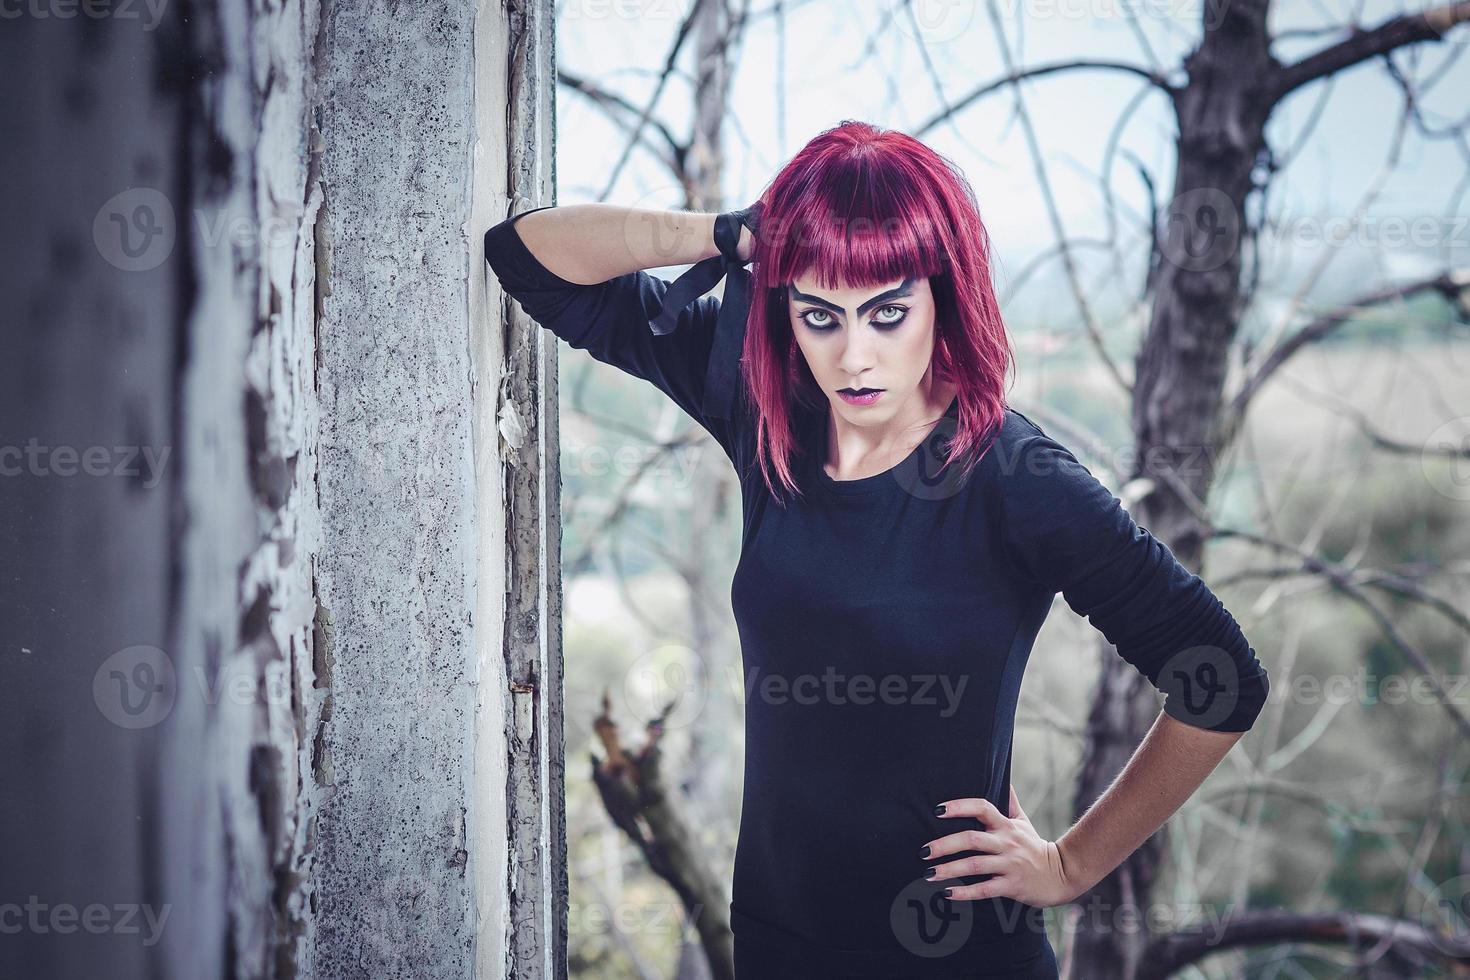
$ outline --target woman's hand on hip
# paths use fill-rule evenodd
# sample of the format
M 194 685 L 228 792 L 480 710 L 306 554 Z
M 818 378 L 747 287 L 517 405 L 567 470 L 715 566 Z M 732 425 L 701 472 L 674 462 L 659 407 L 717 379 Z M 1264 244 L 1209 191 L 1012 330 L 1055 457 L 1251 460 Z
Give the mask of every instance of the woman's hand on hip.
M 1002 896 L 1033 906 L 1047 907 L 1069 903 L 1086 890 L 1067 878 L 1057 844 L 1040 836 L 1020 804 L 1012 784 L 1009 791 L 1009 816 L 986 799 L 972 798 L 944 801 L 940 815 L 945 818 L 975 819 L 985 826 L 980 829 L 964 829 L 928 842 L 926 858 L 933 867 L 928 879 L 938 883 L 967 876 L 992 875 L 996 876 L 976 884 L 958 883 L 948 886 L 946 896 L 954 900 L 973 900 Z M 934 860 L 965 851 L 979 851 L 985 853 L 947 861 Z

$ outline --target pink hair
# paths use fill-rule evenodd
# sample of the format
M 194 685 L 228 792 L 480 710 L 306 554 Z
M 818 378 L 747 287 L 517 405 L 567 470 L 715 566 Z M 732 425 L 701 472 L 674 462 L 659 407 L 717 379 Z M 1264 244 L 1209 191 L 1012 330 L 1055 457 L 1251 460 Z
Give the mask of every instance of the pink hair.
M 971 186 L 955 165 L 912 136 L 848 119 L 813 138 L 774 178 L 766 191 L 752 263 L 752 299 L 743 354 L 747 390 L 757 413 L 757 452 L 765 484 L 779 500 L 776 482 L 801 495 L 793 475 L 793 459 L 809 449 L 798 445 L 792 423 L 796 404 L 826 412 L 828 405 L 797 346 L 790 321 L 786 286 L 808 270 L 826 287 L 877 285 L 909 277 L 928 277 L 936 304 L 934 374 L 956 385 L 958 422 L 944 466 L 959 460 L 966 474 L 984 456 L 992 431 L 998 431 L 1006 404 L 1003 386 L 1014 356 L 990 278 L 990 244 Z

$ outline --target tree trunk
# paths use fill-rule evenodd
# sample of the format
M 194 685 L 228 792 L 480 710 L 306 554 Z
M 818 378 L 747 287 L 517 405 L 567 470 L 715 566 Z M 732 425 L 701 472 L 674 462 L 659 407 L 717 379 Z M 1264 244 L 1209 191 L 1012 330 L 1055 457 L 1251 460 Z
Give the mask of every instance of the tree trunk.
M 1128 478 L 1152 479 L 1153 488 L 1132 511 L 1137 521 L 1168 545 L 1183 565 L 1200 572 L 1205 535 L 1180 487 L 1202 502 L 1207 500 L 1214 475 L 1225 372 L 1241 313 L 1240 283 L 1245 200 L 1252 187 L 1252 172 L 1265 149 L 1264 127 L 1272 105 L 1265 84 L 1276 65 L 1268 50 L 1265 0 L 1248 0 L 1231 5 L 1185 64 L 1190 80 L 1174 97 L 1179 129 L 1177 175 L 1166 217 L 1156 237 L 1151 268 L 1152 316 L 1136 362 L 1133 397 L 1134 467 Z M 1088 980 L 1133 977 L 1150 936 L 1146 930 L 1129 930 L 1125 915 L 1145 910 L 1167 848 L 1167 827 L 1156 833 L 1083 899 L 1084 925 L 1073 941 L 1071 956 Z M 1105 641 L 1100 641 L 1102 668 L 1089 717 L 1090 732 L 1074 805 L 1079 817 L 1117 776 L 1158 715 L 1158 693 Z M 1105 928 L 1087 928 L 1094 920 Z

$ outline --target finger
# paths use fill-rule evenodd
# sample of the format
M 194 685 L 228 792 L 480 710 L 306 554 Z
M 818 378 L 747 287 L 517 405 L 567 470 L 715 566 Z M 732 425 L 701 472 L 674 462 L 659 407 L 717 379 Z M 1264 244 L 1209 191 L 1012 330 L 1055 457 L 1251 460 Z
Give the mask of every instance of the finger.
M 1013 783 L 1011 783 L 1009 791 L 1009 816 L 1014 819 L 1029 819 L 1021 805 Z
M 970 901 L 1010 895 L 1010 879 L 1006 876 L 998 876 L 981 883 L 970 885 L 955 885 L 946 887 L 943 891 L 944 897 L 958 901 Z
M 932 881 L 940 881 L 967 876 L 986 874 L 999 874 L 1004 872 L 1007 859 L 1000 855 L 988 854 L 979 856 L 963 858 L 934 865 L 926 870 L 925 879 Z
M 1001 853 L 1003 849 L 1003 842 L 997 834 L 979 830 L 964 830 L 932 840 L 921 847 L 920 854 L 921 858 L 931 859 L 966 851 L 978 851 L 984 853 Z
M 936 809 L 936 815 L 947 818 L 968 816 L 980 820 L 988 826 L 993 828 L 1003 826 L 1007 819 L 994 804 L 984 798 L 963 798 L 942 802 Z

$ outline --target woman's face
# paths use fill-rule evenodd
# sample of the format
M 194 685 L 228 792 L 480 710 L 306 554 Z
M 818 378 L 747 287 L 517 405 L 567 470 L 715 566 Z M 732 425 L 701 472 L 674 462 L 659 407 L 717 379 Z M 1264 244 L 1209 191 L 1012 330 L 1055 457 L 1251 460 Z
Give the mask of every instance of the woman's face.
M 918 392 L 930 368 L 934 346 L 935 303 L 927 276 L 864 287 L 819 288 L 815 279 L 801 275 L 788 288 L 788 306 L 794 337 L 813 375 L 839 416 L 858 426 L 886 424 Z M 844 398 L 842 389 L 880 389 L 875 399 Z

